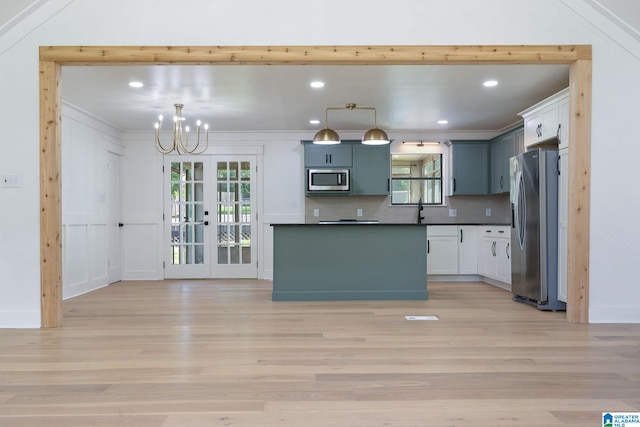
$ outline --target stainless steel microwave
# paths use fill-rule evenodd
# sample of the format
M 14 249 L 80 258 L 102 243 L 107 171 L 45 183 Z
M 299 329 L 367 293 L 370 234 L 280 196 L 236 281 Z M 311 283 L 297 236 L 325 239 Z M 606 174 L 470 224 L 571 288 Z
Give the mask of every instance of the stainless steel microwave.
M 350 169 L 308 169 L 307 186 L 307 191 L 311 192 L 316 191 L 350 191 Z

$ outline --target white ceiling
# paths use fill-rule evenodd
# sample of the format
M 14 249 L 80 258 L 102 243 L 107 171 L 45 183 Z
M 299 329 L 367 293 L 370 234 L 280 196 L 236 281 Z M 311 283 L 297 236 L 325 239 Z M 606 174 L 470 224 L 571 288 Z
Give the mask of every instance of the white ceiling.
M 504 130 L 520 121 L 517 113 L 568 85 L 568 66 L 513 66 L 297 66 L 289 65 L 267 66 L 223 65 L 219 66 L 134 66 L 63 67 L 63 100 L 125 131 L 150 131 L 159 114 L 172 118 L 174 112 L 173 104 L 182 102 L 188 123 L 199 119 L 209 124 L 214 131 L 309 131 L 310 135 L 324 126 L 326 107 L 343 107 L 348 103 L 377 108 L 377 126 L 389 132 L 441 130 Z M 332 111 L 328 113 L 330 127 L 337 130 L 363 130 L 373 126 L 374 114 L 369 110 Z M 326 84 L 323 89 L 312 89 L 309 85 L 312 80 L 323 80 Z M 144 87 L 134 90 L 127 85 L 132 80 L 143 81 Z M 498 87 L 486 88 L 481 84 L 488 79 L 499 81 Z M 319 125 L 308 124 L 313 117 L 322 121 Z M 437 125 L 439 119 L 449 120 L 448 125 Z

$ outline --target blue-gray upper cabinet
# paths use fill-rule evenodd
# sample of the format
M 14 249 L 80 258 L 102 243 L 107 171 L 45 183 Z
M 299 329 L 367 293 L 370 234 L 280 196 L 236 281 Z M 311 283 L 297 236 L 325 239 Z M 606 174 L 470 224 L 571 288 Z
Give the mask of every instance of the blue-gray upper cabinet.
M 491 194 L 509 193 L 510 189 L 509 159 L 523 151 L 524 133 L 523 127 L 519 127 L 515 129 L 497 137 L 490 141 L 491 161 L 491 169 L 490 178 Z
M 386 145 L 370 146 L 372 145 L 353 144 L 353 168 L 352 191 L 352 195 L 388 195 L 390 184 L 390 146 Z
M 352 151 L 351 146 L 346 144 L 330 145 L 317 145 L 306 143 L 304 146 L 305 167 L 352 167 Z
M 452 149 L 450 195 L 485 195 L 489 194 L 489 146 L 488 141 L 452 141 Z

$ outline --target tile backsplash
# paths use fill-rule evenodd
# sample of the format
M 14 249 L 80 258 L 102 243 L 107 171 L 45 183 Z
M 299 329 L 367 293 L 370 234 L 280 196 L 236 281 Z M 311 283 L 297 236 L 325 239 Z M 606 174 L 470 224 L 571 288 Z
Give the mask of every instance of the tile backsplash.
M 417 206 L 391 206 L 390 196 L 316 196 L 305 198 L 305 223 L 314 223 L 322 220 L 355 219 L 367 220 L 372 219 L 378 220 L 382 223 L 416 223 L 418 212 Z M 422 213 L 424 223 L 477 223 L 481 224 L 492 223 L 510 223 L 511 212 L 508 194 L 486 196 L 461 196 L 445 197 L 446 206 L 424 206 Z M 452 209 L 456 211 L 456 216 L 452 217 L 448 215 Z M 357 217 L 358 209 L 362 209 L 362 217 Z M 316 209 L 319 216 L 313 216 Z M 491 215 L 486 216 L 488 209 Z

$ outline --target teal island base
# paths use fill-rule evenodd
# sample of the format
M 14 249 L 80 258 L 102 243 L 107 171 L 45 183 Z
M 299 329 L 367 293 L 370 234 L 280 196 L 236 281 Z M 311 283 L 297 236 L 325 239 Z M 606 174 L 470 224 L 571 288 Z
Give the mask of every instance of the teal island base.
M 427 300 L 428 296 L 426 280 L 426 226 L 417 224 L 271 224 L 274 228 L 274 268 L 272 301 L 383 300 Z

